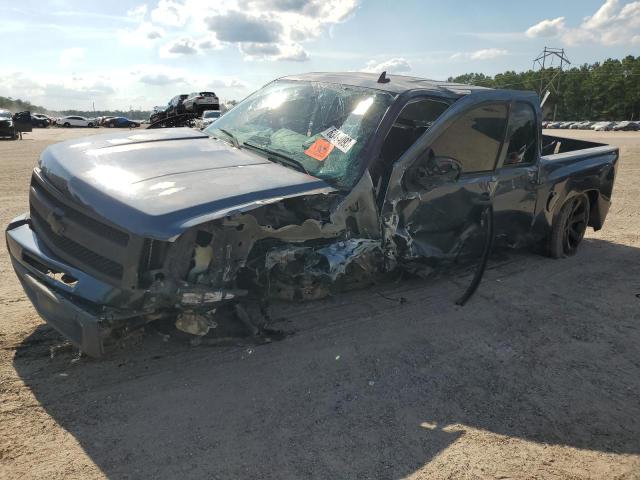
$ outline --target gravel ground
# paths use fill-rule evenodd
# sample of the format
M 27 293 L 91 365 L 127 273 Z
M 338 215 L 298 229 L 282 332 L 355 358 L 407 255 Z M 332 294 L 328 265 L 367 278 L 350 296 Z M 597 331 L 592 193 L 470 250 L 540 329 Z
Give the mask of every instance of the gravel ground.
M 640 479 L 640 298 L 640 133 L 563 131 L 558 134 L 620 145 L 622 157 L 611 210 L 603 231 L 589 234 L 577 256 L 558 261 L 527 253 L 495 254 L 477 295 L 463 308 L 452 301 L 465 289 L 467 279 L 452 278 L 435 281 L 405 281 L 341 295 L 320 302 L 280 307 L 284 325 L 297 333 L 279 342 L 261 346 L 193 347 L 179 340 L 149 333 L 132 338 L 99 361 L 75 357 L 73 350 L 62 348 L 51 358 L 51 348 L 61 344 L 61 338 L 42 322 L 23 293 L 12 270 L 3 241 L 0 247 L 0 306 L 0 479 L 242 478 L 253 479 L 314 478 L 391 478 L 451 479 L 518 478 L 574 479 Z M 0 219 L 3 224 L 26 209 L 29 174 L 43 148 L 57 141 L 101 132 L 87 129 L 45 129 L 26 135 L 24 141 L 0 141 Z

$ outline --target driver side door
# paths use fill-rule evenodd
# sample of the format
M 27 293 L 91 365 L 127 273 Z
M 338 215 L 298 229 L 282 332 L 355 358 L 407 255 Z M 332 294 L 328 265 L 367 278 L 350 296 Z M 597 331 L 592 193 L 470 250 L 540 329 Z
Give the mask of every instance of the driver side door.
M 393 169 L 399 184 L 390 184 L 383 211 L 383 218 L 385 222 L 398 258 L 405 261 L 425 260 L 434 266 L 442 261 L 456 261 L 467 256 L 477 256 L 483 247 L 484 228 L 481 224 L 482 213 L 492 196 L 496 186 L 495 169 L 505 136 L 507 121 L 507 102 L 489 101 L 480 104 L 476 102 L 451 116 L 439 128 L 427 133 L 428 138 L 412 159 L 401 159 L 405 164 Z

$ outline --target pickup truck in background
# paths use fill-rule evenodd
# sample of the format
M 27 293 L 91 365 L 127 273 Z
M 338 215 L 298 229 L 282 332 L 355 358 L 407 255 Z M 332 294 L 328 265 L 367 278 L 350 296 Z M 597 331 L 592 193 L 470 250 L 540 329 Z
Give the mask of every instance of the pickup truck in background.
M 259 306 L 267 299 L 310 300 L 371 283 L 392 271 L 424 272 L 478 259 L 492 245 L 533 248 L 557 258 L 575 254 L 587 228 L 601 229 L 610 206 L 619 150 L 602 144 L 542 135 L 539 97 L 531 92 L 499 90 L 406 77 L 352 73 L 314 73 L 282 78 L 258 90 L 202 132 L 184 128 L 100 135 L 47 147 L 33 173 L 30 189 L 30 212 L 12 220 L 5 233 L 13 265 L 25 291 L 42 317 L 90 356 L 103 354 L 103 339 L 159 319 L 175 320 L 177 328 L 195 335 L 259 334 L 263 326 Z
M 9 110 L 0 109 L 0 137 L 8 137 L 12 139 L 16 139 L 21 138 L 21 134 L 33 131 L 32 130 L 32 118 L 30 112 L 26 111 L 13 114 Z

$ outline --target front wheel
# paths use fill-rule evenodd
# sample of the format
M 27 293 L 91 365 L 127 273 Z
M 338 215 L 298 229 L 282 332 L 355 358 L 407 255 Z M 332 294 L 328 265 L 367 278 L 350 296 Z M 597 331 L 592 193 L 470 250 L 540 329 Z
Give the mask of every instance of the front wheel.
M 88 128 L 93 128 L 94 126 L 94 124 L 93 123 L 89 123 L 88 126 Z
M 69 122 L 66 122 L 62 125 L 66 128 L 69 128 L 71 126 Z
M 549 245 L 549 255 L 554 258 L 562 258 L 574 255 L 585 234 L 589 219 L 589 201 L 586 195 L 579 194 L 567 200 L 559 211 L 554 217 L 551 235 Z

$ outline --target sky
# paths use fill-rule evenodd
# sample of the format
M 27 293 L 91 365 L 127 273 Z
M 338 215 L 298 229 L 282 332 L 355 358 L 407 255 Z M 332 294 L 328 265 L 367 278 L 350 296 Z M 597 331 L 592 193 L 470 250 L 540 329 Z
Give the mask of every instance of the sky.
M 640 1 L 608 0 L 538 0 L 534 2 L 486 0 L 393 0 L 146 0 L 75 1 L 71 0 L 0 0 L 0 95 L 24 99 L 53 110 L 74 109 L 145 109 L 164 104 L 175 94 L 204 90 L 214 91 L 223 100 L 240 100 L 275 77 L 311 71 L 386 71 L 440 80 L 470 71 L 492 75 L 507 70 L 527 70 L 545 46 L 565 48 L 573 65 L 640 54 Z

